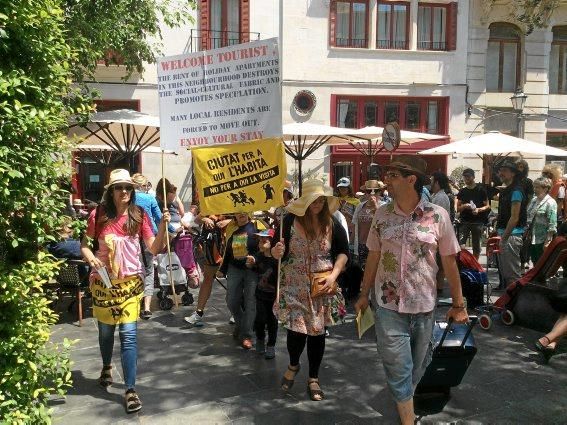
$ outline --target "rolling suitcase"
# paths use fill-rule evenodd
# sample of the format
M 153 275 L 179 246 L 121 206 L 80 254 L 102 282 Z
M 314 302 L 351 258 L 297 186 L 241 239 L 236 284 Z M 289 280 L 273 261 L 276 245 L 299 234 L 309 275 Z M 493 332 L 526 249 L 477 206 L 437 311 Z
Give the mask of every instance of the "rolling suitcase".
M 476 345 L 472 333 L 472 329 L 478 320 L 475 316 L 471 316 L 468 324 L 453 324 L 452 321 L 446 322 L 436 322 L 434 329 L 433 336 L 435 343 L 432 360 L 418 385 L 416 389 L 416 393 L 424 393 L 439 392 L 449 395 L 451 387 L 459 386 L 465 374 L 477 351 Z

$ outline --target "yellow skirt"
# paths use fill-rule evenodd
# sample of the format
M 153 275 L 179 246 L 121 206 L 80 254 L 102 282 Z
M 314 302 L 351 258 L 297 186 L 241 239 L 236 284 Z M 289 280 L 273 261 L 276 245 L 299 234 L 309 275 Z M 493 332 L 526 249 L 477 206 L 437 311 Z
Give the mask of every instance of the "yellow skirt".
M 128 323 L 137 321 L 140 303 L 143 295 L 144 284 L 142 279 L 138 276 L 132 276 L 122 279 L 112 279 L 112 288 L 106 288 L 101 280 L 95 280 L 91 282 L 91 288 L 93 303 L 93 314 L 96 319 L 103 323 L 112 325 Z

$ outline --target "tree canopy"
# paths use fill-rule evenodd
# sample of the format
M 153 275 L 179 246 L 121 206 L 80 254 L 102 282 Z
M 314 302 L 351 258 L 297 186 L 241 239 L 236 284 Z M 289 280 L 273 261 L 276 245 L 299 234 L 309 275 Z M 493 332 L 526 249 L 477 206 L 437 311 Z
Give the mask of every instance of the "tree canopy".
M 187 21 L 194 1 L 176 2 L 172 0 L 0 0 L 0 342 L 0 422 L 22 424 L 50 423 L 50 415 L 47 405 L 49 394 L 64 394 L 71 382 L 70 364 L 67 353 L 68 342 L 61 348 L 50 343 L 50 327 L 57 319 L 45 294 L 45 286 L 57 273 L 58 263 L 43 251 L 43 247 L 53 237 L 69 194 L 65 189 L 72 173 L 70 156 L 73 146 L 66 138 L 69 117 L 78 115 L 86 117 L 92 109 L 91 94 L 84 82 L 93 78 L 97 63 L 110 50 L 123 57 L 126 72 L 142 71 L 144 62 L 153 62 L 159 53 L 160 24 L 177 25 Z

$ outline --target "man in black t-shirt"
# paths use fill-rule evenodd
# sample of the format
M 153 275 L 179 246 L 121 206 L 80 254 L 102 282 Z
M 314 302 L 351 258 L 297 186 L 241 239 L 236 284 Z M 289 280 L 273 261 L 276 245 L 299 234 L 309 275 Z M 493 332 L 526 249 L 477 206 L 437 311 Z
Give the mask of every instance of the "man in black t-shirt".
M 474 256 L 478 259 L 480 255 L 480 237 L 483 225 L 486 223 L 490 209 L 489 203 L 486 191 L 482 185 L 475 182 L 475 174 L 473 170 L 469 168 L 463 171 L 463 178 L 466 186 L 460 190 L 457 196 L 458 201 L 457 206 L 457 210 L 460 214 L 460 245 L 464 246 L 470 234 L 472 234 L 472 244 Z

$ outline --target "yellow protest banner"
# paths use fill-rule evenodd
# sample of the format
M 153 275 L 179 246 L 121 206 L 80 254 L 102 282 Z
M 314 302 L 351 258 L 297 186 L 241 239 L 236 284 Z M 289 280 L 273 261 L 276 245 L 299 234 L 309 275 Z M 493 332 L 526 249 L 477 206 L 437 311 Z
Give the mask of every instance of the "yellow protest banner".
M 191 149 L 196 183 L 200 204 L 201 213 L 206 215 L 213 214 L 244 213 L 261 210 L 265 210 L 283 205 L 283 192 L 286 175 L 286 164 L 284 147 L 282 139 L 271 138 L 233 144 L 200 147 Z

